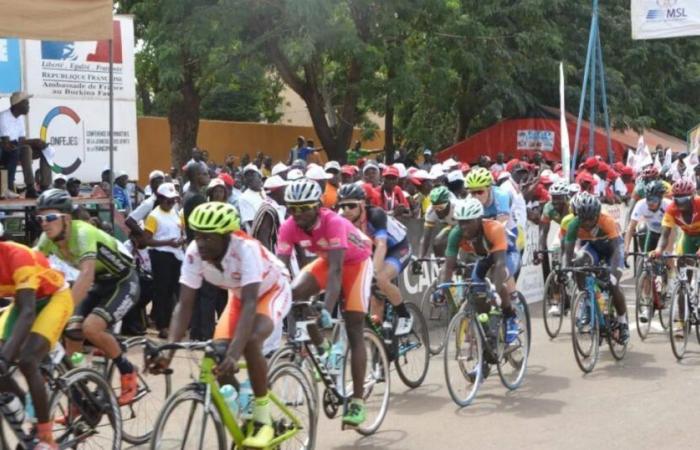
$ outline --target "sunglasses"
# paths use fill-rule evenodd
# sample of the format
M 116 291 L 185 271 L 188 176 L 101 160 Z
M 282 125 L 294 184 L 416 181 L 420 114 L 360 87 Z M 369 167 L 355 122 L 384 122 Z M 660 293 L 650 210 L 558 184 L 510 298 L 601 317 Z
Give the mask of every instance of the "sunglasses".
M 447 202 L 442 204 L 433 204 L 432 206 L 435 211 L 441 211 L 445 210 L 448 206 Z
M 469 190 L 470 194 L 478 196 L 481 195 L 483 195 L 488 191 L 484 190 Z
M 300 214 L 314 209 L 317 205 L 317 203 L 308 203 L 306 204 L 294 204 L 288 205 L 288 209 L 291 214 Z
M 692 197 L 691 195 L 687 195 L 685 196 L 674 196 L 674 201 L 679 204 L 684 204 L 690 202 L 690 201 Z
M 64 214 L 58 214 L 54 213 L 52 214 L 40 215 L 36 215 L 36 219 L 39 224 L 48 223 L 50 223 L 60 219 L 63 215 Z
M 339 204 L 338 207 L 339 209 L 348 210 L 352 210 L 356 209 L 360 206 L 359 203 L 346 203 L 344 204 Z

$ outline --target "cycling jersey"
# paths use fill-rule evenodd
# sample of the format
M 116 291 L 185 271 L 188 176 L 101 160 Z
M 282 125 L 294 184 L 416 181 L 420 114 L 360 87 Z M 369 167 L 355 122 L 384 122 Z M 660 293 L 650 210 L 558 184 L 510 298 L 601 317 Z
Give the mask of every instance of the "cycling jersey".
M 448 206 L 449 210 L 444 218 L 440 218 L 434 208 L 434 204 L 429 206 L 425 215 L 425 220 L 424 227 L 447 226 L 453 226 L 458 222 L 453 218 L 454 208 L 454 203 L 451 199 Z
M 565 237 L 568 230 L 568 228 L 572 220 L 576 217 L 573 213 L 569 213 L 562 218 L 560 224 L 560 231 L 559 236 L 562 240 Z
M 488 205 L 484 205 L 484 218 L 489 219 L 494 219 L 500 215 L 506 215 L 509 217 L 507 227 L 509 229 L 516 227 L 515 222 L 511 215 L 511 197 L 507 192 L 496 186 L 491 186 L 491 203 Z
M 551 201 L 548 201 L 544 206 L 543 211 L 541 217 L 541 224 L 548 224 L 554 222 L 561 225 L 562 220 L 567 214 L 560 214 L 556 209 Z M 568 207 L 567 212 L 568 214 Z
M 345 250 L 344 264 L 356 264 L 369 258 L 372 251 L 372 242 L 349 221 L 336 213 L 325 208 L 320 208 L 317 221 L 312 230 L 310 235 L 299 227 L 291 216 L 280 226 L 277 248 L 277 255 L 290 256 L 295 245 L 299 245 L 304 249 L 314 253 L 325 259 L 328 251 L 335 250 Z
M 483 256 L 500 251 L 507 251 L 508 245 L 504 225 L 496 220 L 483 219 L 482 222 L 483 233 L 479 244 L 463 238 L 463 232 L 461 227 L 454 227 L 450 232 L 448 238 L 447 247 L 445 253 L 447 257 L 458 255 L 460 249 L 468 253 L 472 253 Z
M 620 238 L 620 231 L 617 223 L 613 217 L 603 212 L 601 212 L 595 226 L 590 230 L 585 230 L 580 227 L 580 217 L 574 217 L 569 224 L 565 239 L 566 243 L 575 243 L 577 239 L 584 241 L 612 241 Z
M 17 290 L 28 289 L 36 291 L 36 298 L 46 297 L 67 286 L 61 273 L 51 268 L 47 259 L 44 255 L 23 245 L 9 241 L 0 243 L 0 297 L 14 297 Z
M 662 226 L 662 220 L 666 211 L 672 202 L 670 199 L 666 199 L 664 198 L 656 211 L 652 211 L 648 208 L 647 199 L 642 199 L 636 203 L 630 217 L 634 221 L 638 222 L 642 221 L 646 224 L 649 231 L 660 234 Z
M 43 233 L 39 239 L 37 249 L 47 255 L 55 255 L 74 267 L 78 268 L 84 260 L 94 258 L 96 262 L 95 267 L 95 278 L 123 278 L 128 276 L 134 265 L 131 255 L 121 242 L 103 231 L 86 222 L 78 220 L 72 220 L 68 246 L 70 254 L 64 255 L 59 247 Z
M 665 213 L 662 220 L 662 226 L 665 227 L 671 228 L 676 225 L 688 236 L 700 236 L 700 196 L 695 196 L 692 201 L 693 205 L 692 217 L 689 223 L 686 223 L 683 218 L 683 214 L 674 202 L 671 203 Z
M 366 234 L 371 238 L 383 238 L 387 240 L 387 248 L 391 249 L 400 244 L 406 239 L 406 227 L 394 217 L 387 215 L 385 211 L 380 208 L 368 207 L 366 214 Z

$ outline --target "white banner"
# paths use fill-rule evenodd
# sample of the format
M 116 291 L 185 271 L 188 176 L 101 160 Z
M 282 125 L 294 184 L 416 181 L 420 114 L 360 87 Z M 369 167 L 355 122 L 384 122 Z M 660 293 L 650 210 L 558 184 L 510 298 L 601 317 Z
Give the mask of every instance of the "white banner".
M 25 45 L 25 64 L 26 90 L 36 97 L 55 98 L 108 99 L 109 94 L 109 41 L 46 41 L 26 40 Z M 114 20 L 113 61 L 114 99 L 135 100 L 134 41 L 133 18 L 129 16 L 116 16 Z
M 552 151 L 554 147 L 554 141 L 555 135 L 554 131 L 544 130 L 517 130 L 517 150 L 529 150 Z
M 631 15 L 632 39 L 656 39 L 700 35 L 700 1 L 696 0 L 631 0 Z

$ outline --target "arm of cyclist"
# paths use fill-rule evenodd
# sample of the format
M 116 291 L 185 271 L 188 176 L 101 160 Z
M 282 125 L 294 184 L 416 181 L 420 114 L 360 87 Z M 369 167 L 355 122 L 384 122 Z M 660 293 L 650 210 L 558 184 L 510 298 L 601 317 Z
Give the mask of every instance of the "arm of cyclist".
M 373 260 L 374 274 L 381 272 L 383 268 L 384 262 L 387 252 L 387 241 L 386 237 L 376 237 L 374 240 L 375 250 L 374 248 Z
M 613 253 L 610 259 L 611 273 L 611 280 L 613 285 L 617 286 L 620 280 L 622 275 L 622 271 L 621 269 L 624 265 L 624 259 L 625 253 L 622 244 L 622 238 L 618 237 L 612 241 L 613 249 Z
M 421 239 L 421 244 L 420 249 L 419 258 L 426 258 L 432 241 L 434 231 L 436 227 L 433 225 L 426 222 L 423 231 Z
M 507 282 L 509 277 L 506 262 L 506 251 L 498 251 L 491 254 L 494 260 L 494 264 L 491 269 L 493 280 L 496 290 L 500 296 L 504 305 L 510 303 L 510 296 Z
M 624 252 L 627 253 L 629 252 L 630 244 L 634 236 L 638 221 L 631 219 L 630 221 L 624 237 Z
M 0 376 L 4 374 L 8 368 L 7 363 L 14 361 L 19 355 L 19 351 L 29 335 L 31 327 L 36 317 L 35 307 L 36 299 L 36 291 L 32 289 L 18 289 L 15 294 L 14 307 L 17 312 L 17 318 L 11 336 L 2 347 L 0 354 Z
M 250 338 L 254 328 L 255 317 L 259 291 L 260 283 L 251 283 L 241 287 L 241 298 L 242 308 L 240 318 L 235 333 L 222 362 L 217 366 L 216 371 L 219 373 L 234 373 L 238 371 L 238 367 L 237 363 L 241 356 Z
M 539 252 L 535 252 L 533 259 L 533 264 L 538 264 L 542 261 L 543 257 L 542 252 L 547 252 L 547 238 L 549 233 L 550 227 L 550 222 L 542 220 L 539 225 Z
M 671 235 L 672 228 L 664 225 L 661 230 L 661 234 L 656 248 L 649 253 L 649 256 L 653 258 L 660 256 L 667 247 L 669 243 L 670 233 Z
M 94 283 L 96 260 L 95 258 L 88 258 L 80 262 L 79 267 L 80 272 L 72 288 L 72 294 L 75 306 L 79 304 L 86 298 L 88 292 Z

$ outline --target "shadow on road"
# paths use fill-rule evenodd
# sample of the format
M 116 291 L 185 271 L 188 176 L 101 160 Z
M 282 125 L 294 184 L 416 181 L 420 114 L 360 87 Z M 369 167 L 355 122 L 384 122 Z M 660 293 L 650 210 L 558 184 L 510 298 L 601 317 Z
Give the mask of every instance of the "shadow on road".
M 390 448 L 407 448 L 407 444 L 404 441 L 408 435 L 407 432 L 400 430 L 381 430 L 371 436 L 363 437 L 356 440 L 353 444 L 349 445 L 334 446 L 333 449 L 340 450 L 362 449 L 367 450 Z
M 608 351 L 602 350 L 606 352 L 601 354 L 601 359 L 591 373 L 583 375 L 588 380 L 603 379 L 615 377 L 646 380 L 658 379 L 665 376 L 668 371 L 664 367 L 652 366 L 648 364 L 656 362 L 655 356 L 651 354 L 638 352 L 633 350 L 629 350 L 622 361 L 615 361 Z

